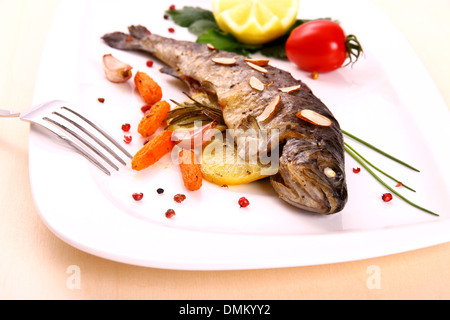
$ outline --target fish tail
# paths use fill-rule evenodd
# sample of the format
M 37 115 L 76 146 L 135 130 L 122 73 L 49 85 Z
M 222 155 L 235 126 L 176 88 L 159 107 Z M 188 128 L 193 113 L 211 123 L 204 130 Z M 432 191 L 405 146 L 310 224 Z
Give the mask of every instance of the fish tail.
M 128 29 L 130 34 L 120 32 L 116 32 L 107 34 L 105 34 L 102 38 L 108 45 L 116 49 L 123 50 L 132 50 L 141 49 L 142 45 L 141 40 L 151 34 L 146 27 L 138 25 L 139 26 L 130 26 Z
M 208 50 L 205 45 L 193 42 L 183 41 L 179 41 L 153 34 L 145 27 L 140 25 L 133 25 L 128 27 L 129 34 L 120 32 L 116 32 L 105 34 L 102 38 L 110 47 L 121 50 L 130 50 L 143 51 L 149 53 L 155 58 L 159 59 L 169 67 L 176 67 L 179 63 L 180 56 L 186 59 L 192 59 Z
M 104 35 L 102 38 L 110 47 L 121 50 L 130 50 L 134 49 L 134 45 L 132 46 L 133 39 L 132 38 L 129 34 L 127 34 L 120 32 L 115 32 L 113 33 L 109 33 Z

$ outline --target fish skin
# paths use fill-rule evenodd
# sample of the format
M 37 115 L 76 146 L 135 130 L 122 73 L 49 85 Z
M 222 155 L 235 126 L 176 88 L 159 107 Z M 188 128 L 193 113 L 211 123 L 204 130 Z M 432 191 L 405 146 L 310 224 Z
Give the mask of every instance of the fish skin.
M 345 162 L 343 136 L 338 122 L 330 111 L 312 92 L 308 86 L 301 81 L 294 79 L 290 73 L 269 65 L 264 67 L 268 72 L 264 73 L 251 69 L 245 62 L 245 57 L 228 52 L 212 50 L 205 45 L 187 41 L 180 41 L 151 34 L 143 26 L 132 26 L 128 28 L 131 35 L 119 32 L 104 35 L 103 40 L 111 47 L 123 50 L 138 50 L 148 52 L 167 65 L 162 71 L 177 77 L 187 83 L 193 92 L 202 91 L 217 97 L 218 102 L 222 109 L 224 120 L 229 129 L 247 129 L 256 128 L 270 132 L 274 129 L 279 130 L 279 141 L 281 152 L 278 174 L 271 177 L 271 184 L 280 197 L 288 203 L 304 210 L 326 214 L 337 213 L 343 209 L 348 199 L 345 172 Z M 309 109 L 324 115 L 332 121 L 332 125 L 328 127 L 318 126 L 299 119 L 295 114 L 304 109 Z M 272 117 L 261 123 L 255 120 L 272 100 L 277 95 L 281 96 L 281 103 Z M 262 93 L 250 87 L 248 82 L 252 75 L 268 85 Z M 236 64 L 232 66 L 223 66 L 215 63 L 210 59 L 219 57 L 236 58 Z M 292 93 L 282 93 L 277 89 L 301 85 L 300 90 Z M 336 176 L 330 177 L 324 173 L 326 168 L 332 169 Z

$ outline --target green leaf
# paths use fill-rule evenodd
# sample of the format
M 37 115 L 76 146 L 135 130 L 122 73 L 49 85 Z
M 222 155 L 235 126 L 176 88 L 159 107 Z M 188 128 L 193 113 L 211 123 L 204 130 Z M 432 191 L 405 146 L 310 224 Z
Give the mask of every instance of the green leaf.
M 232 52 L 243 55 L 247 56 L 251 53 L 253 53 L 261 49 L 261 46 L 255 45 L 250 45 L 239 43 L 237 39 L 233 36 L 231 34 L 225 33 L 219 30 L 213 29 L 209 29 L 207 32 L 202 34 L 197 40 L 198 43 L 207 44 L 212 44 L 216 49 Z
M 304 23 L 313 20 L 297 20 L 287 33 L 283 36 L 269 43 L 262 45 L 251 45 L 240 43 L 233 35 L 223 32 L 217 24 L 212 12 L 198 7 L 191 7 L 187 6 L 177 10 L 168 10 L 166 12 L 177 25 L 188 28 L 190 32 L 198 37 L 197 42 L 205 44 L 209 43 L 215 46 L 217 49 L 232 52 L 243 55 L 248 56 L 253 53 L 260 51 L 264 56 L 282 59 L 287 59 L 285 48 L 285 44 L 292 30 Z M 318 19 L 321 20 L 331 20 L 331 18 Z
M 198 20 L 190 25 L 188 30 L 192 33 L 197 36 L 201 36 L 203 34 L 207 32 L 211 29 L 219 31 L 221 30 L 215 21 L 214 22 L 209 20 Z
M 216 23 L 212 12 L 198 7 L 184 7 L 183 9 L 177 10 L 170 10 L 166 11 L 166 14 L 169 15 L 176 24 L 182 27 L 189 27 L 195 22 L 201 20 L 206 20 Z
M 264 46 L 260 51 L 261 53 L 262 54 L 267 57 L 271 57 L 284 60 L 288 58 L 287 57 L 285 49 L 285 43 L 273 43 L 265 45 Z

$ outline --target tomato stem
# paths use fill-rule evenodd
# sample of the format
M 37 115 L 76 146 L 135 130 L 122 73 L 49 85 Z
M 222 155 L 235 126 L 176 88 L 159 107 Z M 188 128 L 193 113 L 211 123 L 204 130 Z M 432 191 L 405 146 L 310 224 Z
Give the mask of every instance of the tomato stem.
M 349 62 L 345 65 L 343 66 L 346 66 L 350 64 L 353 66 L 353 64 L 357 62 L 359 58 L 364 52 L 362 46 L 359 41 L 355 35 L 349 34 L 346 38 L 346 46 Z

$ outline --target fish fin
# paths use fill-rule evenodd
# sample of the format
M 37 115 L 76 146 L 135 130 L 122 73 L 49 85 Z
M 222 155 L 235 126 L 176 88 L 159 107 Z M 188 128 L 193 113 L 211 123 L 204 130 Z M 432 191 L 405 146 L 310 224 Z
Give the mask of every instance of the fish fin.
M 182 75 L 177 69 L 168 66 L 164 66 L 166 67 L 163 67 L 159 70 L 161 73 L 169 75 L 174 77 L 177 79 L 182 81 L 189 87 L 191 96 L 205 91 L 202 87 L 198 81 L 190 77 Z
M 180 80 L 183 80 L 178 71 L 175 69 L 171 67 L 165 66 L 160 69 L 160 72 L 165 74 L 170 75 Z
M 149 30 L 145 27 L 140 25 L 137 26 L 133 25 L 132 27 L 131 25 L 128 29 L 132 37 L 140 40 L 146 37 L 150 34 L 151 34 Z

